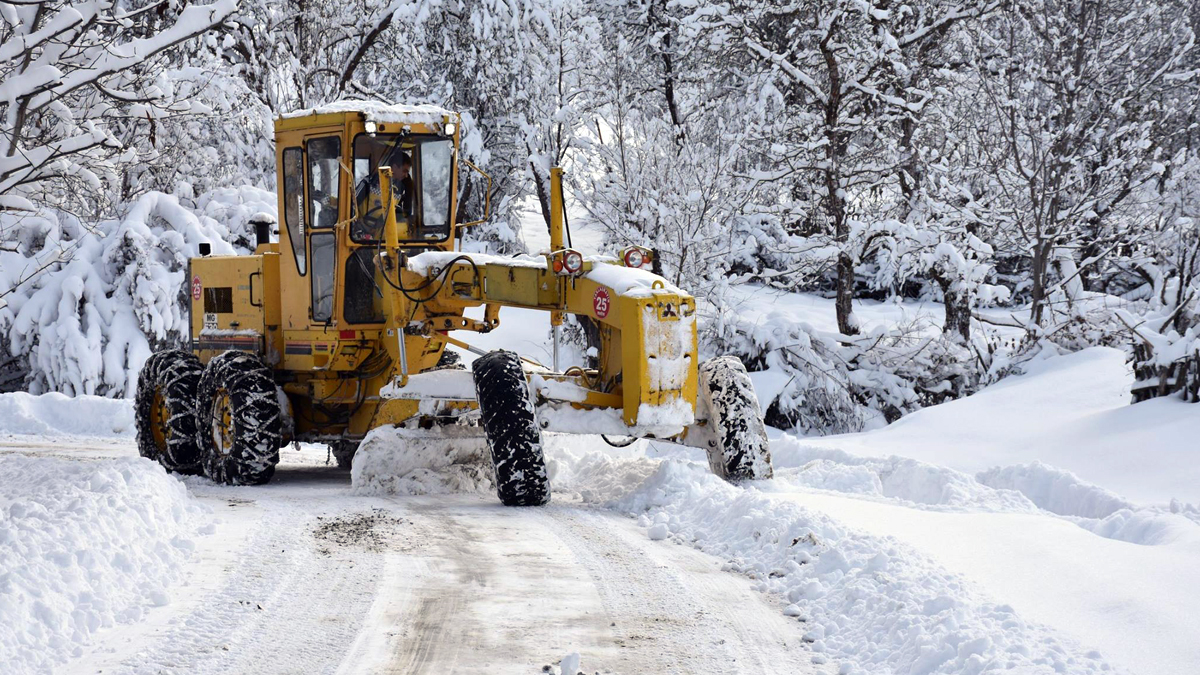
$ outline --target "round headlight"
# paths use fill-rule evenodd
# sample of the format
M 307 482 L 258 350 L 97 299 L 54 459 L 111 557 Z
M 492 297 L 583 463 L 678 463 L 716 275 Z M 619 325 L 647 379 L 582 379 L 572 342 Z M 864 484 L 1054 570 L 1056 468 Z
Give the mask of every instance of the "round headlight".
M 641 268 L 645 261 L 645 257 L 640 249 L 636 248 L 631 248 L 626 253 L 624 257 L 625 266 L 632 268 Z
M 456 123 L 446 123 L 444 126 L 444 131 L 445 135 L 449 136 L 453 136 L 456 131 Z
M 575 251 L 568 251 L 563 258 L 564 270 L 570 274 L 576 274 L 582 270 L 583 263 L 583 259 L 581 254 Z

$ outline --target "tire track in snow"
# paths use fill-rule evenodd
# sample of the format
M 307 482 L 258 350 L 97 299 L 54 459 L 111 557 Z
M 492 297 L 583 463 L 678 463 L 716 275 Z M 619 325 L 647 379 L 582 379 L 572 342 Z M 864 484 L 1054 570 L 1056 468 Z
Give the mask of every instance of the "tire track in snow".
M 719 560 L 688 548 L 649 540 L 626 518 L 584 508 L 550 507 L 541 513 L 549 528 L 561 538 L 592 576 L 625 654 L 616 672 L 637 673 L 661 668 L 663 672 L 685 672 L 693 675 L 740 673 L 793 675 L 822 672 L 811 663 L 812 653 L 801 644 L 802 629 L 764 601 L 747 580 L 720 570 Z
M 227 581 L 218 593 L 201 601 L 198 608 L 172 630 L 111 672 L 135 674 L 154 673 L 289 673 L 304 674 L 334 671 L 345 647 L 353 638 L 375 592 L 380 557 L 364 551 L 326 547 L 327 555 L 310 535 L 318 512 L 296 500 L 266 501 L 251 507 L 264 510 L 258 529 L 229 567 Z

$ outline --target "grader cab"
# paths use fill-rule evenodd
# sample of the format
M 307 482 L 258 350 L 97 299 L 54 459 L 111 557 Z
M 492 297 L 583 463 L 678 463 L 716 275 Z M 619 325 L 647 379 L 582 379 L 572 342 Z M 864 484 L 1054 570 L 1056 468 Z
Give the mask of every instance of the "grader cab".
M 734 356 L 699 363 L 695 299 L 650 271 L 652 251 L 632 246 L 616 256 L 587 257 L 563 245 L 563 201 L 560 169 L 553 169 L 551 248 L 539 255 L 513 258 L 455 251 L 459 233 L 474 222 L 457 222 L 461 167 L 480 171 L 459 157 L 460 123 L 456 113 L 435 108 L 347 102 L 284 116 L 275 126 L 279 195 L 278 242 L 261 223 L 254 255 L 192 258 L 190 265 L 191 349 L 156 352 L 141 371 L 137 399 L 138 449 L 171 470 L 198 473 L 225 484 L 261 484 L 272 478 L 282 445 L 295 440 L 330 444 L 339 465 L 348 466 L 361 439 L 383 424 L 426 431 L 468 425 L 486 437 L 501 501 L 510 505 L 543 504 L 550 494 L 542 446 L 542 431 L 652 438 L 705 448 L 713 472 L 733 481 L 770 477 L 771 466 L 761 414 L 745 369 Z M 452 335 L 497 329 L 505 306 L 549 311 L 555 342 L 554 361 L 549 367 L 505 350 L 485 352 Z M 559 370 L 558 331 L 568 313 L 589 324 L 595 350 L 589 364 Z M 446 351 L 450 345 L 478 355 L 469 371 L 451 364 Z

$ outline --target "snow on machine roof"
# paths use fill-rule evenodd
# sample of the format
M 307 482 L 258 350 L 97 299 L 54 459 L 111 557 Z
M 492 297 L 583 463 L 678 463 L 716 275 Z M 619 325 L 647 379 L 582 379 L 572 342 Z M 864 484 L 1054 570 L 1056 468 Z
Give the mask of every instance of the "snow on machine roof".
M 402 123 L 435 124 L 444 122 L 447 117 L 455 117 L 458 113 L 436 106 L 430 105 L 390 104 L 374 101 L 352 100 L 341 100 L 312 108 L 290 112 L 282 115 L 282 119 L 291 119 L 323 114 L 360 113 L 364 116 L 365 120 L 380 123 Z

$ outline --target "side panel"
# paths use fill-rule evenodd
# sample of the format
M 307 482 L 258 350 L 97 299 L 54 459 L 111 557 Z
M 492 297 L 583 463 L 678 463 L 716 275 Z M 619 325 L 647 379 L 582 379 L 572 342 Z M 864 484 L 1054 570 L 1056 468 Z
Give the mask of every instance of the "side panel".
M 191 260 L 191 322 L 192 350 L 205 362 L 213 356 L 228 350 L 247 351 L 265 355 L 266 316 L 264 310 L 267 293 L 265 276 L 263 272 L 263 255 L 197 258 Z

